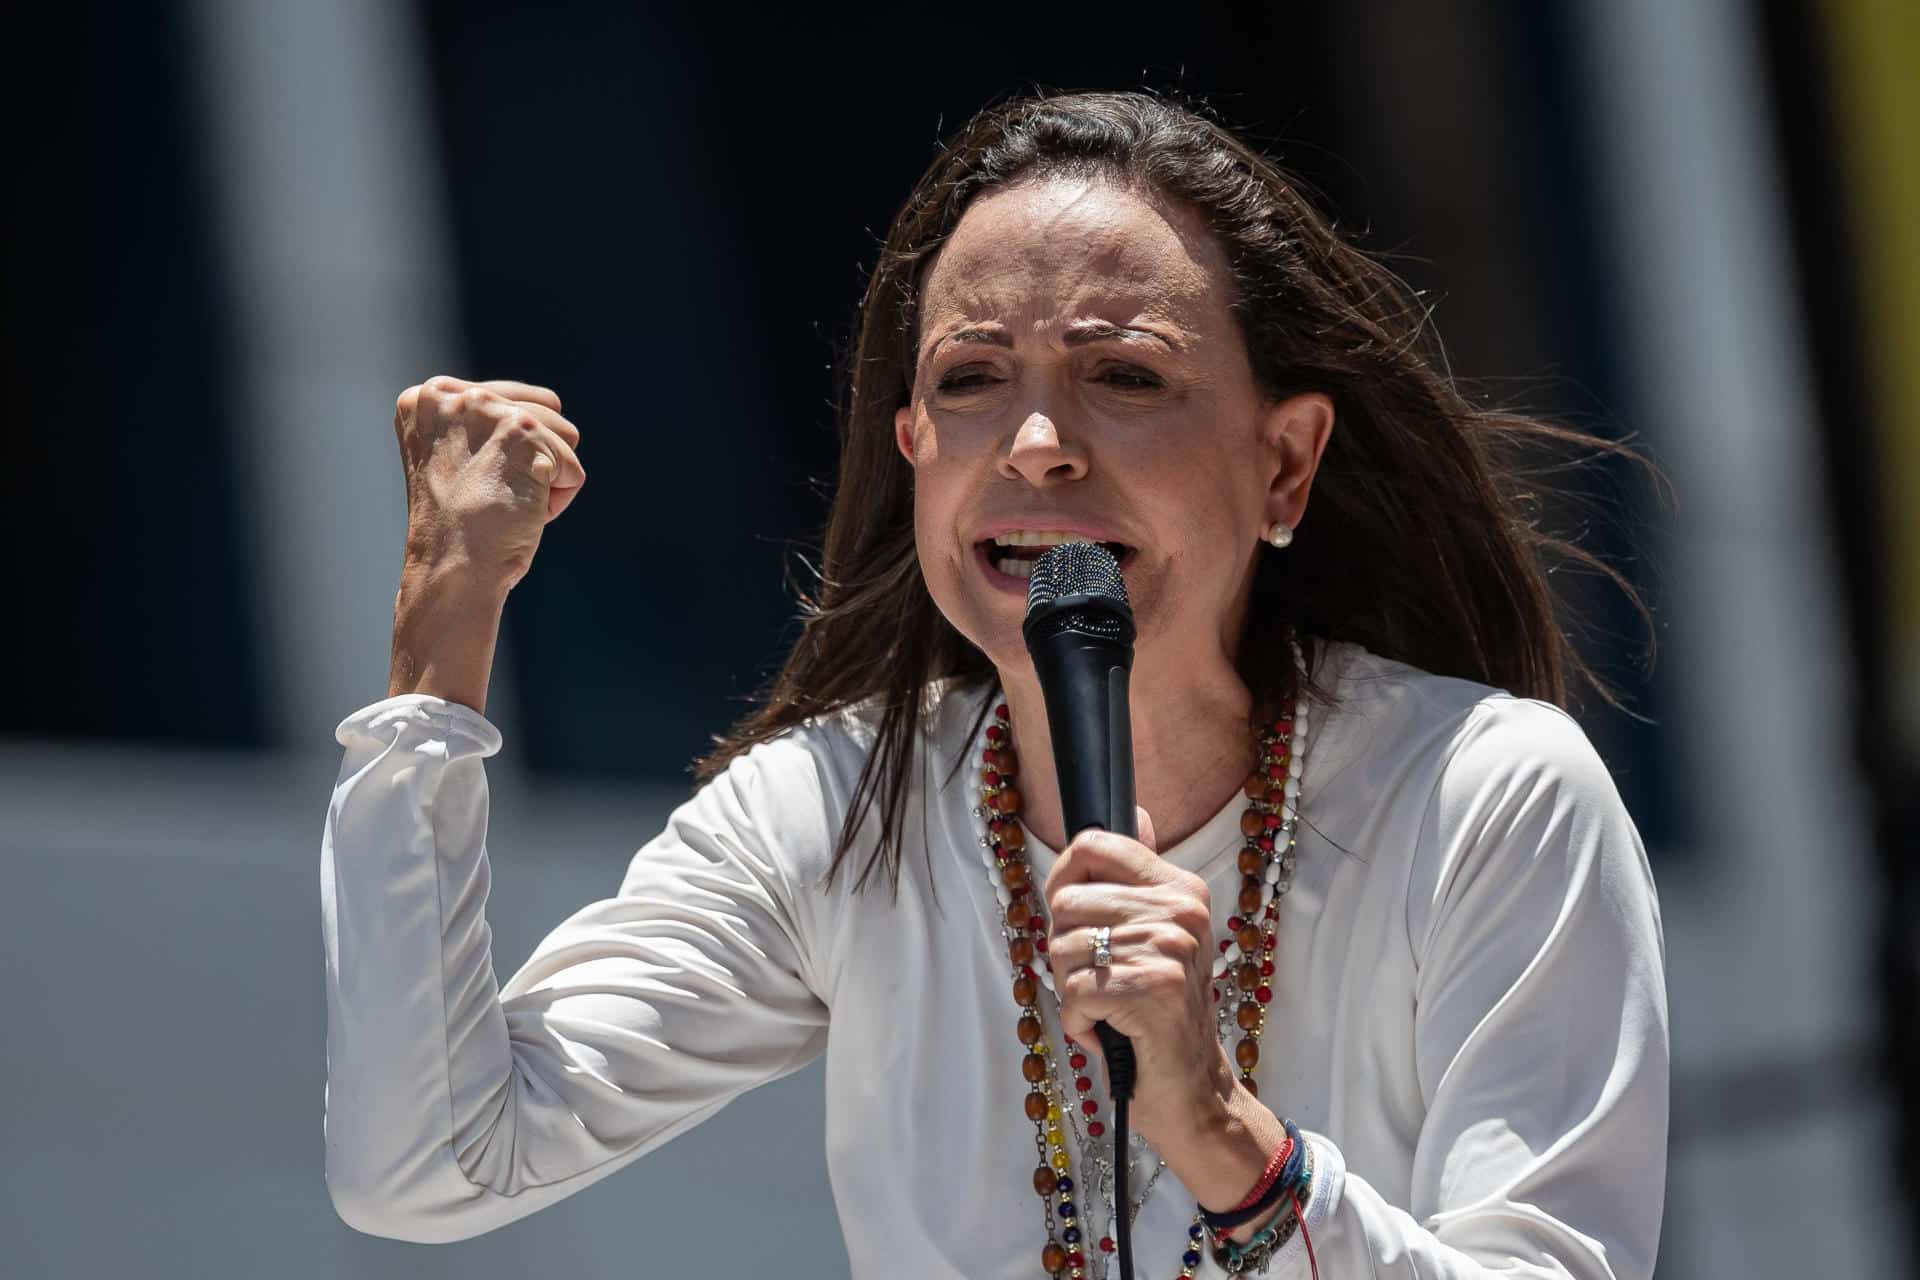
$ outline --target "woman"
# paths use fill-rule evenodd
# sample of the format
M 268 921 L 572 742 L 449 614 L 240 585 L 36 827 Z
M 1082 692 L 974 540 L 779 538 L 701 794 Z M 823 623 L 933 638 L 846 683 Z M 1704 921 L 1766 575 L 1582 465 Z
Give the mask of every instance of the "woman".
M 826 1054 L 831 1177 L 856 1275 L 1114 1275 L 1110 1129 L 1093 1023 L 1104 1019 L 1135 1044 L 1132 1246 L 1139 1275 L 1516 1276 L 1646 1277 L 1652 1270 L 1663 1196 L 1668 1064 L 1660 925 L 1641 842 L 1591 745 L 1557 704 L 1577 663 L 1561 635 L 1503 442 L 1565 433 L 1472 408 L 1419 351 L 1423 313 L 1387 271 L 1343 243 L 1270 164 L 1208 121 L 1153 98 L 1118 93 L 1018 100 L 981 114 L 950 143 L 897 216 L 862 306 L 819 598 L 771 696 L 705 764 L 702 788 L 636 856 L 618 893 L 563 922 L 496 994 L 487 947 L 484 760 L 503 744 L 481 712 L 499 606 L 584 478 L 558 399 L 542 388 L 437 378 L 402 395 L 396 422 L 409 477 L 409 537 L 389 695 L 341 722 L 345 758 L 322 849 L 330 1001 L 327 1177 L 340 1214 L 362 1230 L 424 1242 L 469 1237 L 525 1215 L 630 1163 L 747 1090 Z M 1141 838 L 1063 830 L 1043 705 L 1020 635 L 1026 573 L 1048 544 L 1102 541 L 1119 555 L 1139 631 L 1131 691 Z

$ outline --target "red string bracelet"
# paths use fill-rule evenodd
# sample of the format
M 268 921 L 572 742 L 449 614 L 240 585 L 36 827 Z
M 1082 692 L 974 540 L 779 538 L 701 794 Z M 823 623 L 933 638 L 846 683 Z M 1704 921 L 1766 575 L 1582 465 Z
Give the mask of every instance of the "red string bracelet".
M 1257 1203 L 1266 1193 L 1285 1166 L 1291 1156 L 1294 1144 L 1291 1136 L 1286 1136 L 1270 1158 L 1259 1180 L 1246 1197 L 1228 1213 L 1243 1211 Z

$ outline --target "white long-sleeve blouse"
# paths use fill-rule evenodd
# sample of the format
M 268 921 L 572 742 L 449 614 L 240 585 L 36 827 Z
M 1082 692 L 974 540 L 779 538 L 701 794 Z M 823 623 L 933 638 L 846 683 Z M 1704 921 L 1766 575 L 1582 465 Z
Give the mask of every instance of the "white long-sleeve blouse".
M 636 854 L 617 890 L 561 922 L 503 987 L 495 988 L 487 922 L 489 793 L 482 761 L 503 747 L 498 729 L 469 707 L 420 693 L 381 699 L 344 718 L 335 733 L 345 752 L 321 842 L 327 997 L 326 1178 L 338 1213 L 360 1231 L 419 1242 L 461 1240 L 506 1224 L 614 1173 L 753 1088 L 826 1055 L 826 1159 L 855 1276 L 1038 1276 L 1044 1239 L 1000 905 L 982 860 L 974 769 L 982 688 L 941 687 L 910 796 L 897 900 L 879 875 L 859 894 L 849 873 L 820 888 L 872 732 L 856 714 L 824 720 L 752 749 L 692 796 Z M 1256 1077 L 1262 1101 L 1307 1132 L 1316 1166 L 1305 1220 L 1324 1278 L 1563 1277 L 1639 1280 L 1652 1274 L 1664 1191 L 1668 1093 L 1667 1011 L 1658 905 L 1642 842 L 1603 764 L 1576 722 L 1552 705 L 1414 668 L 1337 641 L 1319 673 L 1337 703 L 1310 716 L 1294 887 L 1279 900 L 1277 968 Z M 1240 796 L 1162 856 L 1208 881 L 1218 937 L 1237 900 Z M 1167 1168 L 1134 1221 L 1136 1272 L 1176 1273 L 1195 1202 Z M 1296 1233 L 1268 1274 L 1306 1277 L 1305 1241 Z M 1042 881 L 1056 854 L 1029 838 L 1031 870 Z M 1132 1177 L 1136 1193 L 1158 1162 L 1143 1146 Z M 1048 1036 L 1061 1051 L 1057 1008 L 1045 994 Z M 1222 1274 L 1204 1248 L 1200 1276 Z

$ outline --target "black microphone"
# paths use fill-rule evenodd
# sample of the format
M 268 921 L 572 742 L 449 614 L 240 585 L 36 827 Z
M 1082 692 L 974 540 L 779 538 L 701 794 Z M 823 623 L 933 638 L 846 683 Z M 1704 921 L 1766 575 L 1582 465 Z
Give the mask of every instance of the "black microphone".
M 1112 552 L 1095 543 L 1066 543 L 1047 550 L 1035 562 L 1030 579 L 1023 636 L 1037 673 L 1046 709 L 1067 837 L 1091 826 L 1133 837 L 1137 833 L 1128 686 L 1136 630 L 1118 563 Z M 1094 1025 L 1105 1057 L 1114 1106 L 1115 1236 L 1121 1278 L 1132 1280 L 1128 1191 L 1128 1104 L 1135 1085 L 1135 1059 L 1129 1039 L 1102 1020 Z

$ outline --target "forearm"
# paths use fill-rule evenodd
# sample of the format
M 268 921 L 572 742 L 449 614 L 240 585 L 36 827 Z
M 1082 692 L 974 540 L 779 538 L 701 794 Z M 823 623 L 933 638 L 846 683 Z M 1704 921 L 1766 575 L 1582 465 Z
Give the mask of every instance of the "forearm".
M 425 693 L 460 703 L 484 715 L 492 664 L 505 598 L 502 592 L 470 578 L 456 568 L 423 568 L 408 562 L 396 598 L 388 696 L 409 693 Z
M 1236 1081 L 1225 1097 L 1215 1095 L 1180 1141 L 1163 1145 L 1161 1156 L 1203 1207 L 1220 1213 L 1240 1203 L 1258 1182 L 1270 1158 L 1287 1136 L 1282 1119 Z M 1233 1230 L 1232 1238 L 1244 1243 L 1289 1206 L 1284 1200 L 1266 1214 Z

